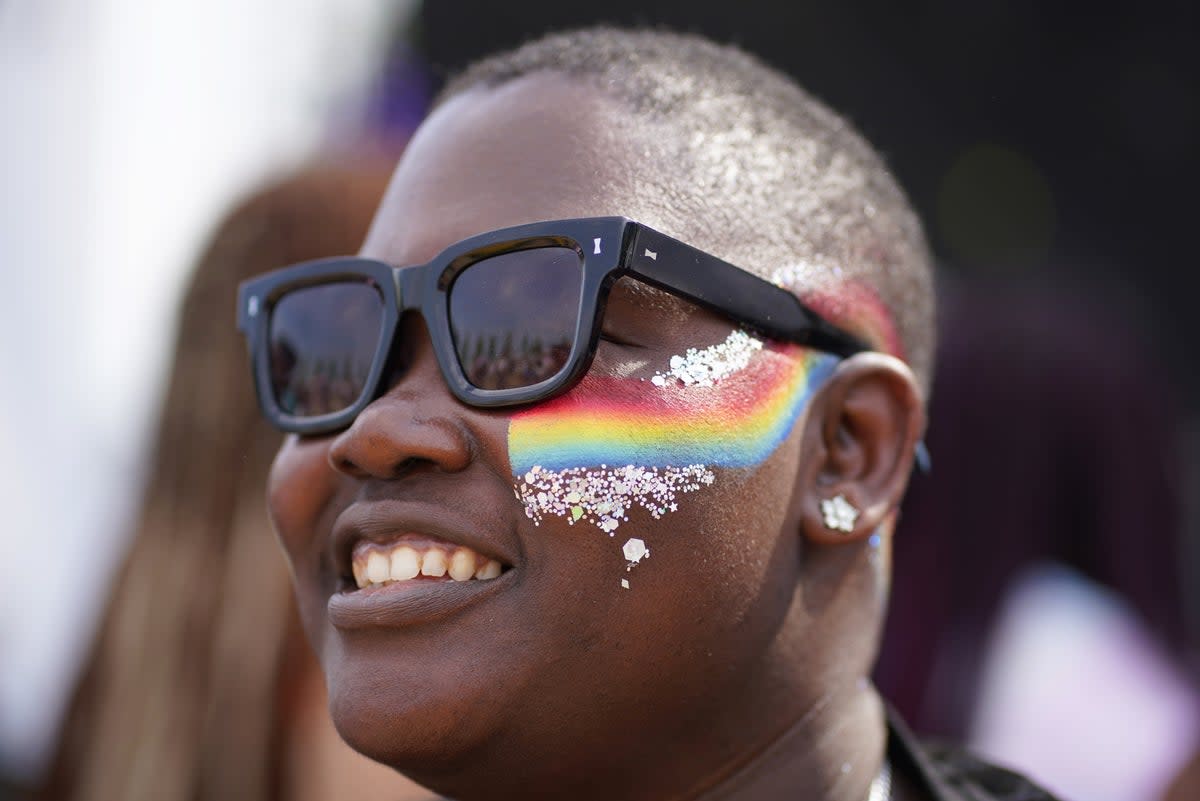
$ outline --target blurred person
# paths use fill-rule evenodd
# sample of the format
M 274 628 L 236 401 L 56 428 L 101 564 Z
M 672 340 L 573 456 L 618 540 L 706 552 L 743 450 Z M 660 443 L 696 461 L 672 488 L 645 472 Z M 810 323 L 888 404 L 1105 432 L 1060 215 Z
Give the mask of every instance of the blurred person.
M 1195 644 L 1186 624 L 1182 584 L 1190 569 L 1183 558 L 1182 460 L 1177 448 L 1182 416 L 1160 357 L 1128 319 L 1128 307 L 1042 282 L 941 281 L 939 347 L 928 440 L 937 468 L 906 496 L 899 525 L 894 588 L 899 600 L 890 613 L 876 679 L 890 698 L 928 733 L 954 739 L 969 737 L 982 750 L 1020 765 L 1063 794 L 1116 801 L 1158 799 L 1189 753 L 1200 747 L 1200 700 L 1191 663 Z M 1051 697 L 1033 704 L 1038 713 L 1006 714 L 996 703 Z M 1125 724 L 1139 719 L 1136 749 Z M 1091 758 L 1060 759 L 1063 747 Z M 1054 636 L 1049 636 L 1048 621 L 1058 621 Z M 1091 682 L 1077 672 L 1086 663 Z
M 889 615 L 883 655 L 876 675 L 898 705 L 938 736 L 964 737 L 970 729 L 982 662 L 1004 595 L 1024 572 L 1048 562 L 1065 566 L 1121 597 L 1140 617 L 1141 624 L 1178 666 L 1187 666 L 1194 643 L 1187 630 L 1183 600 L 1181 455 L 1176 451 L 1182 414 L 1162 363 L 1118 305 L 1043 283 L 942 280 L 939 285 L 939 344 L 928 440 L 938 468 L 914 486 L 904 501 L 895 585 L 901 598 Z M 996 510 L 980 517 L 981 506 Z
M 1049 799 L 1022 778 L 950 749 L 923 749 L 889 713 L 867 678 L 882 623 L 894 516 L 924 427 L 923 396 L 933 367 L 930 265 L 919 223 L 878 157 L 846 122 L 754 58 L 691 36 L 599 29 L 554 36 L 480 62 L 451 85 L 406 150 L 360 256 L 303 264 L 243 283 L 238 302 L 263 412 L 287 437 L 276 458 L 269 483 L 270 511 L 289 559 L 304 626 L 326 673 L 335 725 L 355 748 L 454 798 Z
M 198 799 L 401 799 L 414 797 L 414 789 L 400 777 L 355 754 L 332 732 L 320 673 L 301 634 L 287 585 L 287 570 L 273 543 L 264 507 L 264 476 L 279 437 L 258 419 L 252 389 L 243 382 L 245 346 L 229 329 L 230 299 L 239 281 L 265 268 L 356 248 L 384 188 L 391 163 L 366 159 L 345 167 L 315 164 L 254 194 L 224 219 L 196 267 L 181 310 L 175 352 L 142 508 L 130 549 L 62 727 L 60 742 L 40 797 L 60 801 L 194 801 Z

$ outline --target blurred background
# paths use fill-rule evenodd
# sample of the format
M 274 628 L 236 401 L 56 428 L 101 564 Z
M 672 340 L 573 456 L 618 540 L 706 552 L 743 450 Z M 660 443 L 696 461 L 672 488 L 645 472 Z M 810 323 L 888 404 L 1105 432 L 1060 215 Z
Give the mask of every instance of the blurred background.
M 895 596 L 877 681 L 919 732 L 965 740 L 1071 797 L 1115 801 L 1191 798 L 1200 747 L 1194 647 L 1200 626 L 1200 384 L 1193 325 L 1200 284 L 1195 249 L 1200 128 L 1196 5 L 1162 0 L 1120 5 L 1019 2 L 837 3 L 607 1 L 598 11 L 539 1 L 231 0 L 171 4 L 129 0 L 0 0 L 0 376 L 0 505 L 10 513 L 0 556 L 0 798 L 62 797 L 131 798 L 303 798 L 303 787 L 365 798 L 342 778 L 369 770 L 340 752 L 320 718 L 319 685 L 308 668 L 261 506 L 261 475 L 275 436 L 258 428 L 233 327 L 232 288 L 240 277 L 291 261 L 354 250 L 393 162 L 440 82 L 479 56 L 555 28 L 591 23 L 664 24 L 740 45 L 785 71 L 854 122 L 885 155 L 925 221 L 942 275 L 939 368 L 928 435 L 936 469 L 912 488 L 897 537 Z M 261 707 L 252 744 L 229 737 L 232 710 Z M 230 768 L 234 748 L 260 766 L 256 772 Z M 412 791 L 379 775 L 379 798 Z M 238 575 L 235 560 L 255 560 L 251 580 Z M 230 613 L 233 595 L 259 628 Z M 124 744 L 91 758 L 104 737 Z M 295 765 L 325 771 L 322 785 Z M 247 671 L 261 678 L 249 703 Z

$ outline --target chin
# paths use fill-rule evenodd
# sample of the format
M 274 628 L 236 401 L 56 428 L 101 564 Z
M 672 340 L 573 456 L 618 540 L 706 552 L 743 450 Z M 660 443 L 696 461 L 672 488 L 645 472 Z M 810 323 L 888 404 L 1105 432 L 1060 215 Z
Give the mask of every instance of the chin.
M 499 687 L 481 670 L 466 672 L 456 658 L 428 662 L 408 656 L 403 648 L 342 648 L 334 657 L 324 660 L 331 718 L 340 736 L 356 751 L 427 784 L 430 776 L 453 775 L 492 741 L 504 723 L 493 714 L 501 705 L 494 703 Z

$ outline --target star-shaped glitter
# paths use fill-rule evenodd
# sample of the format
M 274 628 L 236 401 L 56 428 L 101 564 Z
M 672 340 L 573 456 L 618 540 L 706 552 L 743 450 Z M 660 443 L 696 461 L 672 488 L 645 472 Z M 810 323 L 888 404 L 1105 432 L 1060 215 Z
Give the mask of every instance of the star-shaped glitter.
M 821 501 L 821 509 L 825 524 L 830 529 L 847 533 L 852 532 L 856 521 L 860 513 L 854 506 L 850 504 L 842 494 L 839 494 L 832 499 L 825 499 Z

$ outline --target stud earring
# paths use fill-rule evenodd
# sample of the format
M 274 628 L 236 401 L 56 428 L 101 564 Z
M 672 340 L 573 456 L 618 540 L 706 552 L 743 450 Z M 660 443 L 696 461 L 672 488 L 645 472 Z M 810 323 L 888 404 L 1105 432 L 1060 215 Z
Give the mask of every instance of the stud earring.
M 832 530 L 848 533 L 852 532 L 856 521 L 860 513 L 858 509 L 848 502 L 843 494 L 839 494 L 832 499 L 821 499 L 821 509 L 826 527 Z

